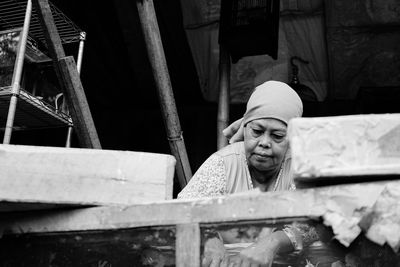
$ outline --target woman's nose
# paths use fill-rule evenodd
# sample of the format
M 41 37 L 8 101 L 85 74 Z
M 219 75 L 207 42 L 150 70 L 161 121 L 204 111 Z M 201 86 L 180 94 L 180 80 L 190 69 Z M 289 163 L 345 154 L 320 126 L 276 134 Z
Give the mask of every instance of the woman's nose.
M 271 148 L 271 138 L 266 134 L 262 135 L 260 138 L 259 145 L 263 147 L 270 148 Z

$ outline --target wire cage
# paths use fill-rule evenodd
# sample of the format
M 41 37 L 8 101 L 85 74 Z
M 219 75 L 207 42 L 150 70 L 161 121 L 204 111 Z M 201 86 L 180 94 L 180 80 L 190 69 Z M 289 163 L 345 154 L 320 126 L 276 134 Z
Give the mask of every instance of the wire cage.
M 221 0 L 221 6 L 219 36 L 219 43 L 225 46 L 230 53 L 233 63 L 237 62 L 242 57 L 256 55 L 267 54 L 277 60 L 278 44 L 279 20 L 279 11 L 280 9 L 279 0 Z

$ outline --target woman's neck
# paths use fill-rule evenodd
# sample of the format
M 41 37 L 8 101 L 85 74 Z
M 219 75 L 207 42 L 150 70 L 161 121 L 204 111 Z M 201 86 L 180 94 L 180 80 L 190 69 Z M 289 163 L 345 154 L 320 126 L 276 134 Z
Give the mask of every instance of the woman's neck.
M 275 183 L 278 177 L 280 171 L 280 167 L 276 170 L 265 172 L 261 172 L 249 166 L 250 175 L 252 180 L 253 186 L 255 188 L 259 188 L 262 192 L 271 191 L 273 186 Z

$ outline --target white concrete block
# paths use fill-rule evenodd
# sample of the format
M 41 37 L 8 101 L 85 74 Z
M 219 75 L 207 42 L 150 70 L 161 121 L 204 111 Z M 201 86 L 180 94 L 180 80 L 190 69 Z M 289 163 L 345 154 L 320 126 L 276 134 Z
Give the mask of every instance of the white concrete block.
M 294 174 L 297 179 L 303 179 L 320 177 L 351 176 L 376 175 L 376 176 L 391 175 L 396 175 L 400 174 L 400 114 L 386 114 L 378 115 L 360 115 L 329 117 L 307 118 L 296 118 L 291 121 L 289 127 L 289 135 L 291 147 L 293 168 Z
M 0 202 L 7 202 L 14 208 L 18 210 L 18 205 L 32 209 L 39 204 L 48 205 L 58 204 L 77 205 L 126 205 L 164 200 L 172 198 L 174 168 L 176 159 L 172 156 L 152 153 L 103 150 L 70 148 L 6 145 L 0 145 Z M 0 207 L 0 212 L 4 207 L 4 203 Z

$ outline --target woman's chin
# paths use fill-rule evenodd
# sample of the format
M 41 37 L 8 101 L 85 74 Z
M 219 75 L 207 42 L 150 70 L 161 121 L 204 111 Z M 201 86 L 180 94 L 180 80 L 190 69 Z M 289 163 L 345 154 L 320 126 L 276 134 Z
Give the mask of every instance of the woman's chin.
M 258 162 L 254 162 L 256 163 L 252 164 L 252 168 L 258 171 L 259 172 L 268 174 L 269 172 L 272 175 L 276 173 L 277 169 L 277 166 L 269 164 L 268 165 Z

